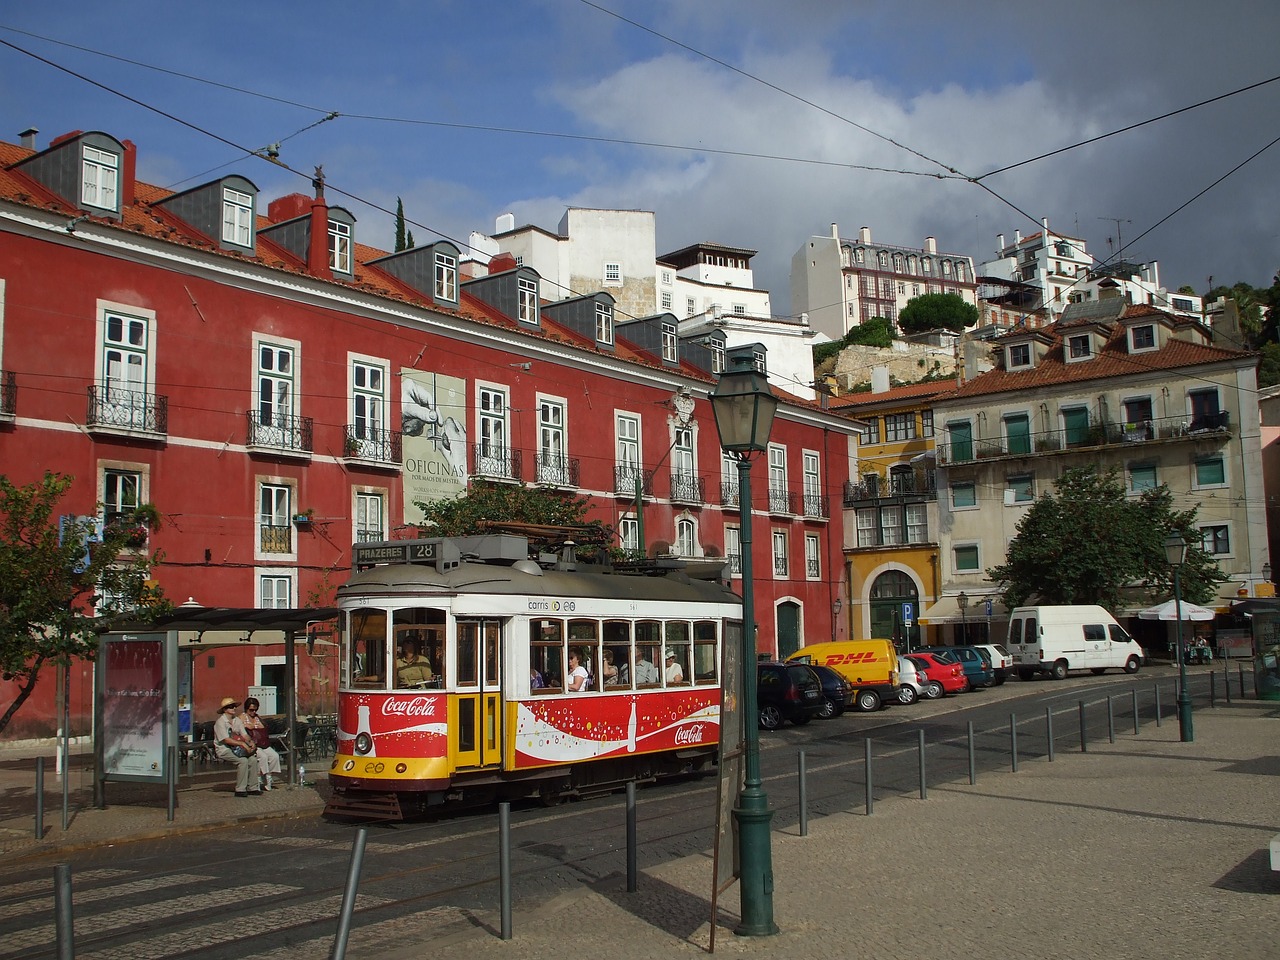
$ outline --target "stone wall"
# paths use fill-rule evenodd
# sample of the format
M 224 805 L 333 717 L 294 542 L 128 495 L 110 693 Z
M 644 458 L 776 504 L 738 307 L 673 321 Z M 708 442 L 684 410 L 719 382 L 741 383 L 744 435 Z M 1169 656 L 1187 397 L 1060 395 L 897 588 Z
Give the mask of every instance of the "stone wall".
M 931 372 L 953 375 L 957 366 L 952 351 L 946 348 L 895 341 L 888 349 L 859 345 L 849 346 L 839 353 L 834 372 L 840 393 L 847 392 L 856 385 L 870 383 L 872 368 L 886 365 L 894 382 L 917 383 Z

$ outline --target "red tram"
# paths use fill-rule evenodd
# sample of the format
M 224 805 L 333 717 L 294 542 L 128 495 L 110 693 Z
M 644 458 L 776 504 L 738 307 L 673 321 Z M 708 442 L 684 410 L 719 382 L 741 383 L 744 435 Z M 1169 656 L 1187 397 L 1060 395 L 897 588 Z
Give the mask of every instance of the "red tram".
M 335 793 L 328 812 L 400 815 L 448 801 L 482 801 L 497 797 L 539 796 L 549 802 L 563 796 L 698 769 L 714 756 L 719 746 L 723 648 L 740 640 L 742 603 L 714 571 L 701 578 L 676 562 L 629 571 L 575 563 L 571 553 L 530 559 L 525 537 L 498 535 L 354 545 L 355 575 L 338 590 L 341 649 L 338 746 L 329 774 Z

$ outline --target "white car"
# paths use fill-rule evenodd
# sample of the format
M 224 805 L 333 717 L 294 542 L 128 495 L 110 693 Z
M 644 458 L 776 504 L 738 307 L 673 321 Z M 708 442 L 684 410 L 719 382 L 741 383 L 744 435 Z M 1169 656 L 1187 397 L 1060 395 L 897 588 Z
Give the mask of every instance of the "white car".
M 898 692 L 898 702 L 904 704 L 913 704 L 922 696 L 931 696 L 929 691 L 930 681 L 919 672 L 913 662 L 905 656 L 898 656 L 898 663 L 899 685 Z
M 978 648 L 985 651 L 989 656 L 994 674 L 994 685 L 1003 684 L 1013 669 L 1014 661 L 1012 654 L 1001 644 L 974 644 Z

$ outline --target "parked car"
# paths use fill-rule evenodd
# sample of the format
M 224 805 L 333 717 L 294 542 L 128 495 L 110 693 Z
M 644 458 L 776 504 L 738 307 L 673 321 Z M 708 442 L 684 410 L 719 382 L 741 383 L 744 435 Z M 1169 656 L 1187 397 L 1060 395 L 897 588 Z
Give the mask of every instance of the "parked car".
M 822 685 L 823 707 L 818 716 L 822 719 L 831 719 L 839 716 L 854 704 L 855 688 L 847 681 L 845 677 L 833 669 L 824 666 L 810 665 L 810 669 L 817 674 Z
M 995 675 L 994 682 L 997 686 L 1003 684 L 1013 671 L 1014 662 L 1012 654 L 1001 644 L 974 644 L 977 649 L 986 651 L 990 660 Z
M 918 649 L 907 657 L 923 672 L 929 682 L 924 695 L 930 699 L 936 699 L 946 693 L 955 693 L 967 691 L 971 687 L 960 663 L 953 658 Z
M 823 710 L 822 683 L 817 674 L 807 665 L 792 663 L 762 662 L 757 666 L 757 702 L 759 727 L 768 730 L 777 730 L 786 719 L 798 725 L 806 724 Z
M 987 653 L 973 646 L 957 646 L 929 647 L 930 652 L 949 653 L 961 664 L 973 690 L 988 687 L 994 683 L 994 671 Z
M 926 689 L 930 682 L 923 672 L 907 656 L 898 656 L 899 689 L 898 702 L 904 704 L 913 704 L 922 696 L 929 696 Z M 939 684 L 936 696 L 941 696 L 943 691 Z

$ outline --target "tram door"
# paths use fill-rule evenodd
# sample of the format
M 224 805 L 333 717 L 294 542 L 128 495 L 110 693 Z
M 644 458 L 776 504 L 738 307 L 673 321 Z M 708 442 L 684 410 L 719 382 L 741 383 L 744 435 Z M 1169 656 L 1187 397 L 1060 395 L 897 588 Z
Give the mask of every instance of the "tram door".
M 456 768 L 500 766 L 503 756 L 501 669 L 501 646 L 502 624 L 496 620 L 470 620 L 458 619 L 457 623 L 455 656 L 456 668 L 456 693 L 450 700 L 450 728 L 453 738 L 451 746 Z

